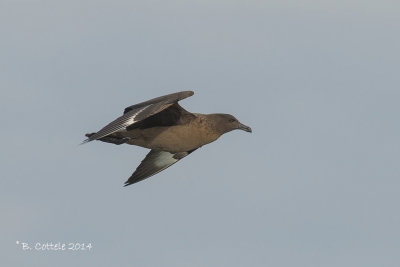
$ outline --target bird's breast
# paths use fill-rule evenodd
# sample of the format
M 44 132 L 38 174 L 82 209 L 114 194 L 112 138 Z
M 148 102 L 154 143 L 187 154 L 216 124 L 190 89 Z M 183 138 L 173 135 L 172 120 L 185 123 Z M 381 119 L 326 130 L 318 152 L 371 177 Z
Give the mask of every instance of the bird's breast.
M 182 126 L 177 126 L 169 127 L 163 131 L 153 139 L 151 143 L 155 147 L 159 147 L 159 149 L 166 150 L 171 152 L 175 152 L 190 151 L 197 148 L 216 140 L 219 137 L 211 134 L 204 128 L 200 127 L 191 127 L 191 125 L 184 125 Z

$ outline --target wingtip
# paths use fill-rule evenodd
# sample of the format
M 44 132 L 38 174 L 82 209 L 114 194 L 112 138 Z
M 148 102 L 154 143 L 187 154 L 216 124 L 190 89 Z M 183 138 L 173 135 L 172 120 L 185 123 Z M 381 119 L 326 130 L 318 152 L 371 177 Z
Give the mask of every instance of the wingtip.
M 183 94 L 184 98 L 189 97 L 194 95 L 194 91 L 191 90 L 188 90 L 180 92 L 181 96 L 182 96 Z
M 83 145 L 91 141 L 89 138 L 84 140 L 78 145 Z
M 93 139 L 89 138 L 94 135 L 96 133 L 88 133 L 84 135 L 87 137 L 89 137 L 87 138 L 80 143 L 79 145 L 82 145 L 87 143 L 93 141 Z

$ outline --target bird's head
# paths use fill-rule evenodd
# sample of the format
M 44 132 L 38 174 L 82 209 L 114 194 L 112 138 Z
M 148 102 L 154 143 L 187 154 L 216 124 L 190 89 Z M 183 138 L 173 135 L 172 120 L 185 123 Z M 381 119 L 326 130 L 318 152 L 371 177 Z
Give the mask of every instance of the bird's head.
M 233 130 L 239 129 L 248 132 L 252 133 L 252 129 L 248 126 L 245 125 L 241 123 L 233 116 L 229 114 L 211 114 L 215 119 L 216 124 L 215 126 L 219 132 L 224 133 L 226 133 Z

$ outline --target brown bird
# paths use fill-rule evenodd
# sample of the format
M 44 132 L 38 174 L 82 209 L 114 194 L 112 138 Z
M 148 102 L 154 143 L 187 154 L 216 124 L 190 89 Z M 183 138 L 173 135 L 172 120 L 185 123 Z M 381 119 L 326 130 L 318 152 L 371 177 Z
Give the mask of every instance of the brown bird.
M 151 149 L 144 159 L 134 172 L 125 183 L 125 186 L 141 181 L 167 168 L 191 153 L 198 148 L 206 144 L 213 142 L 223 134 L 236 129 L 252 132 L 251 128 L 242 124 L 233 116 L 229 114 L 207 114 L 191 113 L 182 108 L 178 103 L 178 101 L 193 95 L 194 91 L 184 91 L 159 97 L 125 108 L 124 114 L 107 125 L 95 133 L 85 134 L 88 138 L 81 144 L 96 140 L 111 143 L 119 145 L 124 143 L 143 147 Z

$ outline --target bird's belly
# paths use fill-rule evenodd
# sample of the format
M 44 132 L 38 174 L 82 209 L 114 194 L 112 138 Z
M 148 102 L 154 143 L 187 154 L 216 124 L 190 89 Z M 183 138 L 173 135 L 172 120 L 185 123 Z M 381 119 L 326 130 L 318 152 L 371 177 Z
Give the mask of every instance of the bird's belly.
M 126 143 L 141 146 L 146 148 L 172 152 L 184 152 L 189 151 L 216 140 L 219 136 L 212 136 L 202 129 L 198 129 L 195 131 L 189 126 L 185 126 L 177 125 L 179 126 L 160 127 L 148 128 L 150 129 L 132 130 L 137 133 L 130 133 L 132 139 Z

